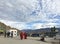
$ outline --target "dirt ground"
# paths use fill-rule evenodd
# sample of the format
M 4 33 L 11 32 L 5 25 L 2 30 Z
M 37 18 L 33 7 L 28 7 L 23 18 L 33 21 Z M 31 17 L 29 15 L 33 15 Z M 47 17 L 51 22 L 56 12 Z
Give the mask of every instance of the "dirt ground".
M 48 38 L 44 39 L 47 40 L 43 42 L 42 40 L 41 42 L 39 37 L 29 37 L 26 39 L 20 40 L 20 38 L 19 37 L 11 38 L 5 38 L 2 36 L 0 36 L 0 44 L 51 44 L 50 41 L 50 39 Z

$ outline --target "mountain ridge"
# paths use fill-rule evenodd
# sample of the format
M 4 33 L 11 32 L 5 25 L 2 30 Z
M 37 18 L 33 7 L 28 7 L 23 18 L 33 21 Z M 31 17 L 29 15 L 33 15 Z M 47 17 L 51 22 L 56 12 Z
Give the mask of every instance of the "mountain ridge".
M 35 30 L 30 29 L 20 30 L 28 33 L 34 32 L 36 33 L 43 32 L 51 32 L 51 28 L 43 28 L 39 29 L 35 29 Z M 60 31 L 60 28 L 56 28 L 56 30 Z

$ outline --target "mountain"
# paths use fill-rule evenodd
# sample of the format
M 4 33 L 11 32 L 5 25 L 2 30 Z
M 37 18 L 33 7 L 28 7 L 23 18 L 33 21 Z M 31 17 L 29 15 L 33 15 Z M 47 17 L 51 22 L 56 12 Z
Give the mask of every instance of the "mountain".
M 30 29 L 20 30 L 28 33 L 34 33 L 32 32 L 36 33 L 45 32 L 51 32 L 51 28 L 40 28 L 42 29 L 38 29 L 32 30 Z M 56 28 L 59 32 L 60 32 L 60 28 Z
M 0 33 L 1 31 L 4 32 L 4 30 L 14 29 L 18 30 L 18 29 L 10 27 L 11 26 L 8 26 L 5 24 L 1 22 L 0 23 Z

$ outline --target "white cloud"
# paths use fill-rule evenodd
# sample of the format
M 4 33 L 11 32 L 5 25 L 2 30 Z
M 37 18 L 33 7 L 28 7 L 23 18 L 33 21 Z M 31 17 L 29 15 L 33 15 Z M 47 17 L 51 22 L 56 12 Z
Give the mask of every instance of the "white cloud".
M 59 21 L 59 19 L 46 19 L 46 22 L 51 23 L 56 23 L 54 22 Z
M 41 25 L 44 25 L 41 23 L 36 23 L 32 25 L 33 30 L 34 29 L 36 29 L 45 28 Z
M 8 2 L 5 4 L 9 7 L 13 7 L 14 6 L 10 3 Z
M 38 0 L 0 0 L 0 19 L 1 19 L 5 21 L 1 21 L 5 23 L 8 25 L 12 26 L 12 27 L 15 27 L 18 28 L 19 27 L 19 30 L 21 28 L 22 29 L 22 28 L 30 28 L 28 25 L 25 24 L 30 22 L 41 21 L 45 22 L 46 24 L 43 23 L 43 24 L 39 23 L 38 24 L 32 24 L 32 28 L 40 28 L 41 27 L 42 28 L 43 27 L 46 27 L 42 25 L 45 25 L 49 27 L 49 26 L 54 26 L 53 24 L 55 24 L 55 22 L 59 22 L 60 25 L 60 22 L 59 21 L 60 21 L 60 19 L 58 17 L 56 18 L 55 17 L 60 15 L 60 0 L 43 0 L 42 1 L 40 0 L 39 2 Z M 46 24 L 49 24 L 49 25 L 46 25 Z M 43 7 L 41 8 L 41 7 Z M 54 23 L 52 24 L 52 23 Z M 50 23 L 50 24 L 49 23 Z M 58 24 L 58 23 L 57 24 Z M 17 25 L 17 26 L 16 26 Z
M 26 0 L 24 1 L 24 0 L 16 0 L 14 1 L 14 0 L 9 1 L 9 0 L 7 1 L 6 0 L 2 2 L 2 0 L 1 0 L 1 6 L 0 7 L 2 7 L 2 9 L 0 8 L 0 11 L 2 15 L 1 16 L 3 16 L 3 18 L 1 19 L 12 20 L 13 21 L 14 20 L 14 21 L 17 20 L 17 21 L 23 21 L 24 22 L 25 21 L 26 22 L 36 21 L 36 20 L 45 20 L 48 19 L 50 16 L 51 18 L 58 15 L 55 15 L 55 13 L 58 13 L 57 11 L 59 11 L 59 9 L 58 8 L 60 7 L 58 6 L 60 3 L 59 3 L 59 0 L 58 1 L 55 0 L 56 1 L 46 0 L 46 1 L 44 0 L 41 2 L 40 3 L 42 3 L 42 9 L 41 9 L 41 6 L 40 6 L 39 1 L 36 0 L 33 0 L 31 1 L 31 0 Z M 35 13 L 36 15 L 33 14 L 31 15 L 30 14 L 35 11 L 36 13 Z M 46 14 L 45 12 L 47 12 Z M 53 16 L 52 14 L 54 14 Z M 45 3 L 45 2 L 47 2 Z M 55 9 L 53 10 L 53 9 Z M 9 16 L 11 16 L 9 17 Z M 7 19 L 7 18 L 9 18 Z M 58 4 L 59 3 L 59 4 Z M 8 6 L 9 6 L 9 7 Z M 17 19 L 18 19 L 18 20 Z
M 2 22 L 8 26 L 16 28 L 20 30 L 25 29 L 27 29 L 27 26 L 25 22 L 18 22 L 5 20 L 0 20 L 0 22 Z
M 35 29 L 46 28 L 50 28 L 55 26 L 56 27 L 60 27 L 60 25 L 57 23 L 35 23 L 32 25 L 33 29 Z

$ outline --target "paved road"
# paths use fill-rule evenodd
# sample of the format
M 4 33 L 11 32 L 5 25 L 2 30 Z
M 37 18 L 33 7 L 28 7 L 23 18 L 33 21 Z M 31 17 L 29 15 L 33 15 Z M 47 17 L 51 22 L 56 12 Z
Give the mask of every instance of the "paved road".
M 37 37 L 33 37 L 35 38 L 31 37 L 27 37 L 29 38 L 27 39 L 20 40 L 17 36 L 17 38 L 8 38 L 0 37 L 0 44 L 52 44 L 48 42 L 43 42 L 38 40 L 40 39 Z

